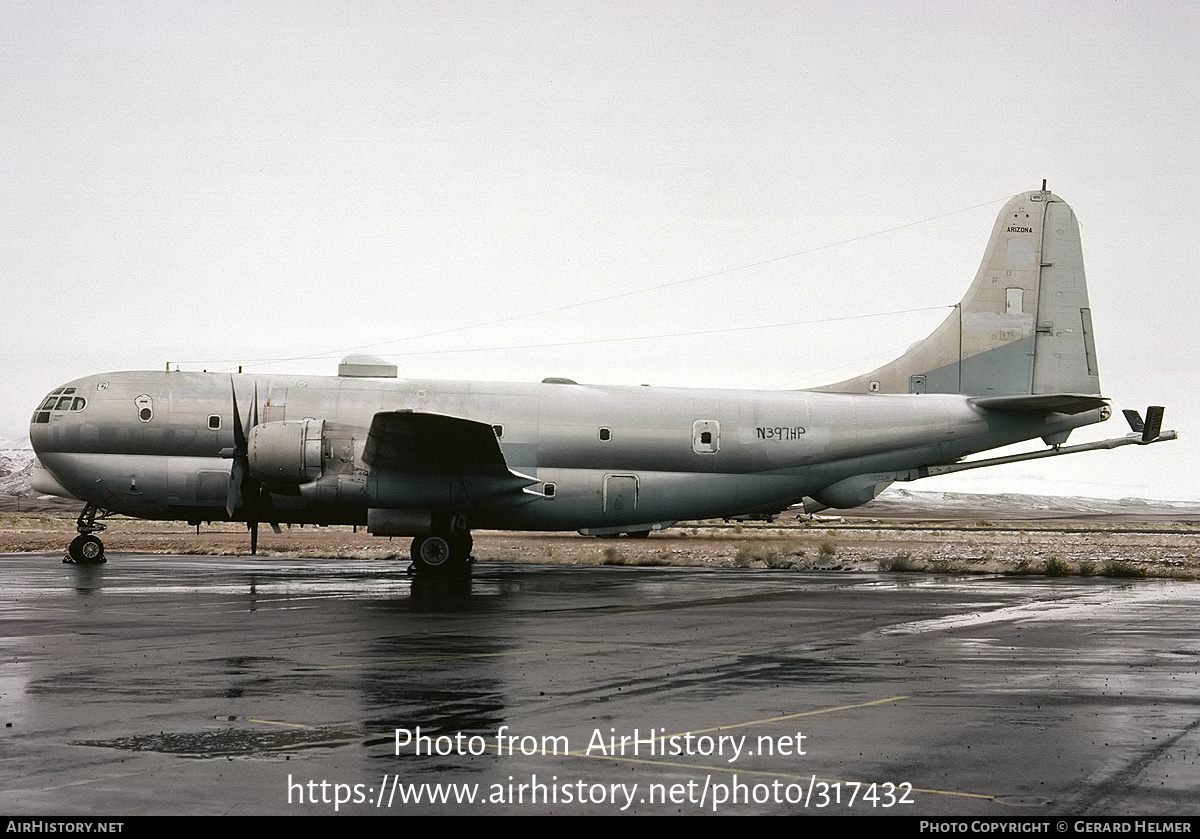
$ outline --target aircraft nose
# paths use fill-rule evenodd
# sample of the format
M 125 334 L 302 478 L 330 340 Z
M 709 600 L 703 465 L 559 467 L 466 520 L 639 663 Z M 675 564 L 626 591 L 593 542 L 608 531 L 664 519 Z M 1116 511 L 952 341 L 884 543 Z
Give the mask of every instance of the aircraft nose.
M 51 431 L 56 421 L 68 416 L 77 416 L 86 409 L 88 401 L 78 381 L 55 388 L 36 407 L 30 419 L 30 440 L 36 452 L 42 449 L 51 438 Z

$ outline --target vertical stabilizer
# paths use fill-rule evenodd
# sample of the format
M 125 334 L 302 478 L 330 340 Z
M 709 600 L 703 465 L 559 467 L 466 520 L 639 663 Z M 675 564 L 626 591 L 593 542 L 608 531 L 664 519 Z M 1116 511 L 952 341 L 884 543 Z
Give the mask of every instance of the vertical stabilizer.
M 1064 393 L 1099 394 L 1100 389 L 1078 224 L 1072 210 L 1063 200 L 1044 189 L 1015 195 L 1000 212 L 979 270 L 967 294 L 945 321 L 931 334 L 899 358 L 870 373 L 814 390 L 853 393 L 957 393 L 975 396 Z

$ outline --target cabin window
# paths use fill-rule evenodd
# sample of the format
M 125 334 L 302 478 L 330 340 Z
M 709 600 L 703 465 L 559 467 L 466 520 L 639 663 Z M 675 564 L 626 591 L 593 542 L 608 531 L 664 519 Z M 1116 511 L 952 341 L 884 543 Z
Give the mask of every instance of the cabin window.
M 220 429 L 221 425 L 221 417 L 218 415 L 210 415 L 208 418 L 208 428 L 215 430 Z
M 601 427 L 599 430 L 599 441 L 607 442 L 611 440 L 611 429 L 607 427 Z
M 556 484 L 552 482 L 547 482 L 543 484 L 543 495 L 547 498 L 553 498 L 556 494 Z
M 504 432 L 504 428 L 502 424 L 497 424 L 492 426 L 493 431 L 498 439 L 502 439 Z

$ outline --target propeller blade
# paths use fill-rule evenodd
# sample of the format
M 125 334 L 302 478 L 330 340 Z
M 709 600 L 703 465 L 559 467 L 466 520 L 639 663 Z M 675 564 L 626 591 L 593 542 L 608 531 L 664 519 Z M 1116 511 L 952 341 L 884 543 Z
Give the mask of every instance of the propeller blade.
M 243 500 L 241 488 L 244 479 L 245 465 L 242 459 L 235 453 L 231 470 L 226 509 L 228 517 L 232 518 L 234 510 L 243 506 Z
M 234 382 L 231 375 L 231 388 L 234 425 L 235 451 L 235 457 L 239 454 L 245 456 L 247 449 L 247 443 L 245 431 L 241 422 L 240 415 Z
M 234 381 L 231 375 L 235 445 L 230 475 L 230 483 L 227 499 L 227 514 L 232 518 L 235 510 L 240 508 L 245 518 L 251 541 L 251 555 L 257 555 L 259 519 L 263 510 L 270 508 L 270 495 L 264 492 L 260 482 L 251 475 L 248 454 L 248 436 L 258 424 L 258 387 L 255 381 L 253 400 L 247 426 L 242 425 Z
M 244 499 L 242 489 L 247 470 L 247 443 L 245 433 L 241 421 L 234 379 L 230 376 L 232 402 L 234 446 L 226 508 L 227 514 L 232 519 L 235 509 L 243 507 Z

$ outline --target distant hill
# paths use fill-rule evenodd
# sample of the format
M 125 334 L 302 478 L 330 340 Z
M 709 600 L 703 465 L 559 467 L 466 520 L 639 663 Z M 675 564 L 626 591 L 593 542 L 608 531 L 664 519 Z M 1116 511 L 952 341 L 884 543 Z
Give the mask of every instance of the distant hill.
M 28 442 L 17 443 L 0 438 L 0 494 L 9 495 L 30 494 L 29 483 L 31 477 L 34 459 L 34 454 Z
M 35 457 L 34 453 L 27 440 L 16 442 L 0 438 L 0 510 L 7 511 L 20 510 L 24 511 L 37 510 L 44 511 L 67 510 L 78 510 L 81 502 L 54 498 L 40 498 L 35 494 L 30 485 Z
M 830 512 L 852 518 L 916 518 L 920 519 L 1022 521 L 1049 519 L 1073 519 L 1112 518 L 1195 521 L 1200 519 L 1200 503 L 1187 501 L 1167 501 L 1133 498 L 1114 500 L 1072 496 L 1031 495 L 1012 493 L 988 494 L 914 491 L 893 486 L 867 505 L 851 510 Z

